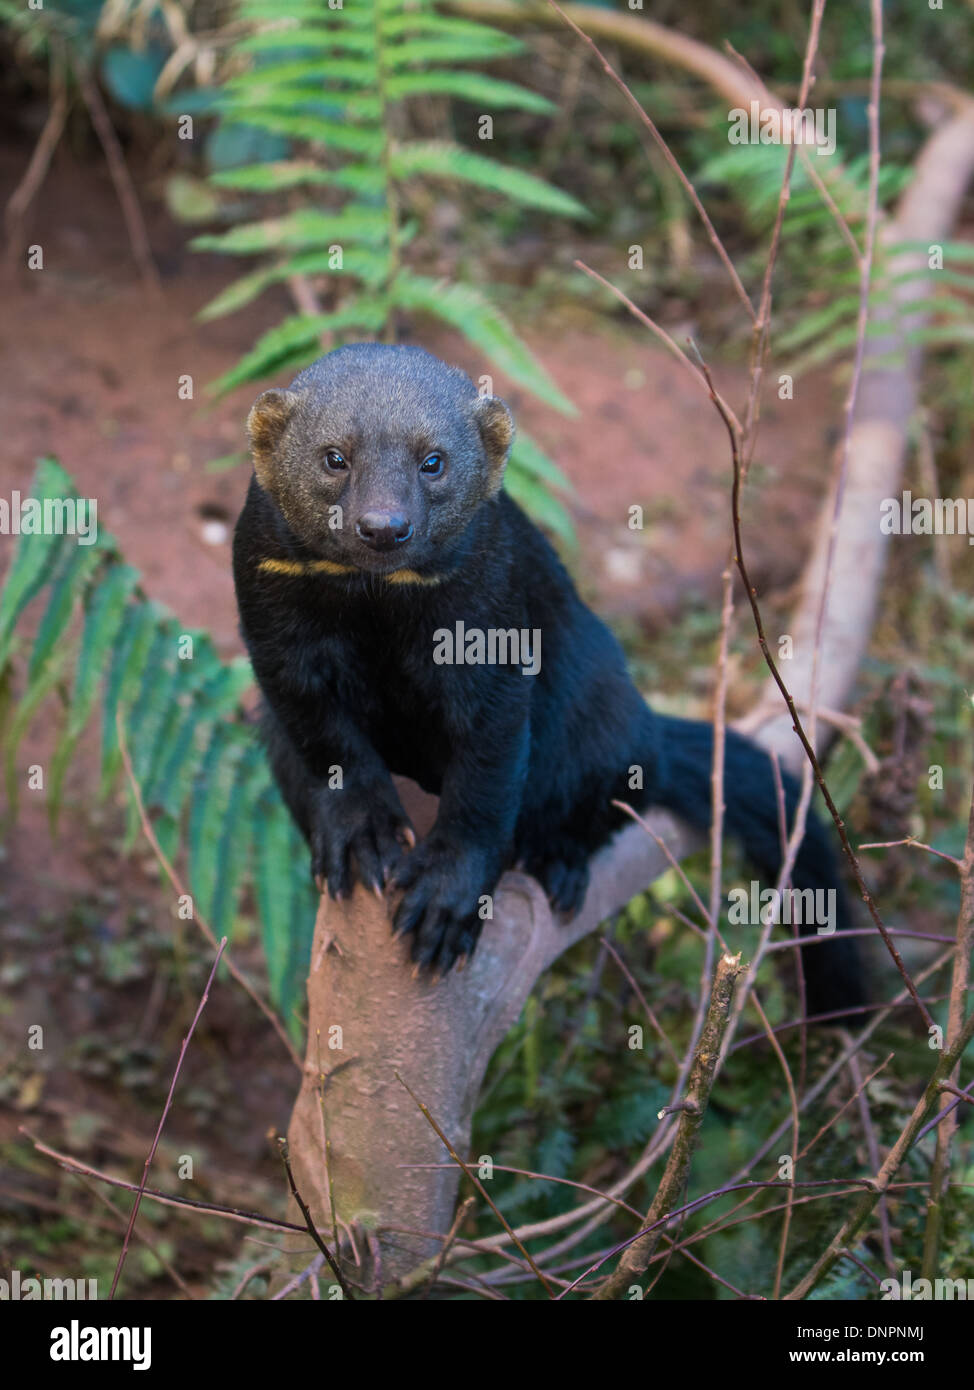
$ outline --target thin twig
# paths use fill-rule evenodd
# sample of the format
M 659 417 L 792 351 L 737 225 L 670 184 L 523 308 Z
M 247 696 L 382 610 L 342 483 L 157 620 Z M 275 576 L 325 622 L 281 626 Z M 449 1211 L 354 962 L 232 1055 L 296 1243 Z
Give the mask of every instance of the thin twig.
M 199 1019 L 208 1000 L 210 991 L 226 942 L 225 936 L 220 943 L 202 996 L 181 1047 L 165 1104 L 148 1154 L 144 1163 L 142 1178 L 131 1213 L 109 1293 L 109 1302 L 113 1299 L 125 1260 L 133 1230 L 147 1182 L 150 1167 L 156 1152 L 166 1120 L 170 1111 L 176 1086 L 185 1055 Z
M 395 1074 L 397 1079 L 413 1100 L 456 1164 L 478 1190 L 519 1250 L 543 1287 L 550 1297 L 554 1296 L 551 1286 L 486 1190 L 483 1184 L 470 1167 L 459 1155 L 424 1103 L 420 1100 L 397 1070 Z
M 103 149 L 126 225 L 132 252 L 145 288 L 156 297 L 161 293 L 161 281 L 153 258 L 149 239 L 136 192 L 126 165 L 123 152 L 97 84 L 90 69 L 82 59 L 73 63 L 81 94 Z
M 605 72 L 619 89 L 635 112 L 638 118 L 646 127 L 661 151 L 668 165 L 677 177 L 688 195 L 703 224 L 709 239 L 730 277 L 736 292 L 753 323 L 755 316 L 755 310 L 731 260 L 690 180 L 685 173 L 653 121 L 625 82 L 615 71 L 596 44 L 554 0 L 548 0 L 549 4 L 593 52 Z
M 287 1140 L 283 1137 L 279 1137 L 278 1144 L 282 1161 L 284 1166 L 291 1195 L 301 1212 L 307 1230 L 334 1274 L 341 1288 L 345 1298 L 351 1301 L 353 1296 L 337 1261 L 321 1237 L 316 1227 L 310 1210 L 296 1186 L 290 1162 Z

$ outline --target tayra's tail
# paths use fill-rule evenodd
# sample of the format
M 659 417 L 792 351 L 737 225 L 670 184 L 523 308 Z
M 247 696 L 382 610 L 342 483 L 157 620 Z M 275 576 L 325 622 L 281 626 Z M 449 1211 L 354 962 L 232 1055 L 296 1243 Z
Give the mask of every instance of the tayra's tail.
M 802 949 L 802 961 L 809 1015 L 851 1008 L 864 1002 L 864 982 L 854 938 L 840 934 L 851 925 L 847 899 L 837 871 L 836 858 L 822 822 L 811 811 L 792 875 L 793 891 L 813 890 L 801 899 L 793 897 L 792 921 L 798 921 L 800 936 L 816 935 L 817 927 L 834 924 L 835 934 Z M 741 842 L 749 859 L 762 877 L 761 889 L 775 887 L 782 859 L 778 798 L 771 760 L 766 753 L 734 731 L 727 730 L 725 746 L 725 825 L 727 832 Z M 661 784 L 654 788 L 653 799 L 699 829 L 710 829 L 713 729 L 709 724 L 656 714 Z M 799 780 L 782 770 L 787 823 L 790 829 L 799 797 Z

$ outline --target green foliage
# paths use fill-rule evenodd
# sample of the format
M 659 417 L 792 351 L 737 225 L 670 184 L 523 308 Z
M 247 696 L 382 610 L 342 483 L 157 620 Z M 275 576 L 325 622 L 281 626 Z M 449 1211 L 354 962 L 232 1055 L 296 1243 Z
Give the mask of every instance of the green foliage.
M 22 534 L 0 596 L 0 688 L 9 680 L 9 666 L 22 641 L 19 622 L 32 599 L 43 599 L 44 605 L 26 661 L 26 684 L 5 729 L 5 778 L 11 809 L 16 810 L 19 783 L 18 752 L 42 705 L 57 691 L 63 704 L 55 750 L 45 773 L 45 798 L 53 826 L 62 807 L 64 779 L 79 739 L 101 710 L 101 799 L 120 788 L 128 795 L 130 842 L 139 834 L 139 820 L 124 767 L 117 726 L 120 717 L 136 780 L 162 848 L 171 859 L 185 852 L 194 907 L 218 934 L 233 939 L 249 893 L 256 903 L 273 999 L 289 1019 L 300 997 L 315 912 L 305 849 L 280 800 L 252 728 L 244 719 L 241 702 L 253 683 L 247 660 L 221 661 L 207 633 L 185 630 L 167 611 L 140 592 L 138 572 L 124 562 L 112 537 L 102 532 L 92 545 L 79 545 L 72 535 Z M 54 459 L 40 462 L 29 496 L 40 501 L 76 498 L 72 481 Z
M 776 350 L 789 356 L 787 370 L 794 374 L 850 355 L 856 341 L 859 304 L 859 270 L 820 191 L 812 183 L 801 160 L 795 161 L 783 230 L 781 257 L 787 274 L 781 274 L 775 341 Z M 938 248 L 913 242 L 892 249 L 877 237 L 872 268 L 867 341 L 879 342 L 883 349 L 866 361 L 871 368 L 888 366 L 907 349 L 920 343 L 950 346 L 972 342 L 970 298 L 974 290 L 974 252 L 968 244 L 947 242 Z M 787 151 L 783 145 L 736 145 L 705 163 L 700 178 L 731 187 L 754 228 L 768 229 L 776 215 Z M 809 159 L 862 248 L 868 207 L 869 163 L 866 155 L 837 167 L 838 156 L 819 160 L 814 154 Z M 911 171 L 886 163 L 879 177 L 879 206 L 888 206 L 907 184 Z M 913 314 L 928 312 L 937 321 L 924 328 L 910 322 Z M 814 266 L 815 280 L 809 283 L 808 268 Z M 942 266 L 934 265 L 942 252 Z
M 480 288 L 427 278 L 403 262 L 422 220 L 415 207 L 428 205 L 427 188 L 469 189 L 548 216 L 581 217 L 585 211 L 577 201 L 536 176 L 442 139 L 408 139 L 408 102 L 448 98 L 476 104 L 475 110 L 548 113 L 552 103 L 521 86 L 471 69 L 471 65 L 521 52 L 520 42 L 483 24 L 438 13 L 428 0 L 405 7 L 400 0 L 357 0 L 336 11 L 323 0 L 301 0 L 282 11 L 265 0 L 245 0 L 239 14 L 248 30 L 232 49 L 229 77 L 217 94 L 218 136 L 284 143 L 269 156 L 256 149 L 252 161 L 217 161 L 211 184 L 242 199 L 229 230 L 198 236 L 194 247 L 226 255 L 261 257 L 260 265 L 229 285 L 201 314 L 206 320 L 237 310 L 276 284 L 303 276 L 328 303 L 322 313 L 295 313 L 263 335 L 248 354 L 212 386 L 216 393 L 301 368 L 331 345 L 366 336 L 393 336 L 404 318 L 436 318 L 463 333 L 495 367 L 556 409 L 572 414 L 574 408 Z M 560 473 L 531 440 L 522 437 L 510 459 L 510 490 L 528 510 L 566 540 L 573 538 L 568 512 L 553 490 L 566 488 Z

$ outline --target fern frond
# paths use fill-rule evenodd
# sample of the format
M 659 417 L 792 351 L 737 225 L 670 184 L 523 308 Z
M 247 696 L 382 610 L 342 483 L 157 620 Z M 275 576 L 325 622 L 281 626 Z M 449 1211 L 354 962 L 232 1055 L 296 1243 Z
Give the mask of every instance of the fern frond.
M 312 209 L 301 209 L 278 218 L 238 226 L 225 233 L 198 236 L 191 244 L 195 249 L 217 251 L 225 254 L 248 255 L 284 249 L 307 250 L 345 241 L 361 241 L 375 245 L 383 241 L 388 221 L 381 210 L 353 204 L 333 213 L 320 212 Z
M 351 327 L 369 334 L 378 332 L 384 321 L 386 307 L 382 302 L 360 299 L 343 309 L 319 316 L 299 315 L 292 316 L 263 336 L 251 351 L 230 370 L 206 389 L 214 395 L 221 395 L 241 384 L 313 360 L 320 352 L 320 338 L 325 333 L 342 332 Z
M 256 55 L 303 52 L 327 54 L 338 51 L 366 54 L 373 53 L 375 46 L 374 36 L 369 30 L 359 31 L 351 27 L 328 29 L 310 26 L 305 26 L 295 29 L 263 31 L 241 41 L 237 46 L 237 51 Z M 346 14 L 351 15 L 351 9 Z
M 379 287 L 388 277 L 390 261 L 387 248 L 376 249 L 342 247 L 342 265 L 335 265 L 336 258 L 331 248 L 321 251 L 303 252 L 279 264 L 257 270 L 234 281 L 196 315 L 203 322 L 236 310 L 250 302 L 269 286 L 296 275 L 342 275 L 360 279 L 367 287 Z
M 556 109 L 548 99 L 517 84 L 474 72 L 428 70 L 421 72 L 406 72 L 386 77 L 383 90 L 389 99 L 398 100 L 413 96 L 449 95 L 497 109 L 517 109 L 539 114 L 548 114 Z
M 403 181 L 416 177 L 465 183 L 498 193 L 513 202 L 557 215 L 581 218 L 588 217 L 587 210 L 578 201 L 545 181 L 525 172 L 445 141 L 427 141 L 395 146 L 390 154 L 390 170 L 396 179 Z
M 382 136 L 375 128 L 360 127 L 308 113 L 296 113 L 284 108 L 236 104 L 227 107 L 226 115 L 239 124 L 256 126 L 267 132 L 313 143 L 318 143 L 354 154 L 375 158 L 381 153 Z M 376 104 L 375 99 L 369 98 L 373 111 Z
M 308 90 L 321 92 L 327 83 L 347 82 L 362 87 L 376 84 L 379 70 L 373 58 L 329 58 L 324 63 L 319 56 L 305 59 L 263 64 L 237 74 L 225 83 L 221 90 L 243 101 L 253 100 L 260 105 L 268 92 L 277 98 L 282 91 L 294 90 L 296 94 L 306 94 Z
M 375 196 L 381 194 L 385 185 L 384 175 L 379 168 L 365 164 L 348 165 L 334 169 L 325 169 L 308 161 L 288 160 L 241 166 L 211 174 L 211 182 L 218 187 L 238 189 L 248 192 L 264 193 L 285 191 L 302 186 L 325 186 L 343 188 L 352 192 Z
M 51 532 L 21 536 L 0 597 L 0 671 L 4 668 L 8 659 L 15 626 L 22 612 L 47 581 L 61 558 L 60 538 Z M 53 458 L 47 457 L 40 461 L 33 480 L 31 496 L 42 502 L 71 495 L 73 489 L 70 478 Z
M 480 62 L 511 56 L 523 47 L 495 31 L 493 40 L 481 33 L 470 34 L 466 25 L 456 33 L 444 32 L 438 24 L 428 37 L 407 38 L 388 46 L 387 66 L 391 72 L 399 73 L 410 66 L 427 66 L 438 63 L 459 63 Z M 383 37 L 386 41 L 395 36 L 397 30 L 384 23 Z M 479 25 L 471 25 L 471 29 L 480 29 Z
M 445 283 L 404 271 L 395 279 L 390 295 L 396 306 L 431 315 L 462 331 L 500 370 L 529 387 L 535 395 L 566 415 L 578 414 L 575 405 L 561 393 L 546 371 L 526 346 L 519 341 L 506 317 L 476 289 L 470 286 Z

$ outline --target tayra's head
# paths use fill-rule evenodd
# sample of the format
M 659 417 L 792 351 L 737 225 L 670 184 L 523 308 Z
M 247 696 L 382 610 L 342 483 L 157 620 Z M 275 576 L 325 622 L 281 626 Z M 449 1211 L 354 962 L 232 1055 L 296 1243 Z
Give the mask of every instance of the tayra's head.
M 315 553 L 366 572 L 380 574 L 433 563 L 468 526 L 476 509 L 498 493 L 515 431 L 511 414 L 501 399 L 479 395 L 469 376 L 418 347 L 355 344 L 336 349 L 301 372 L 286 390 L 266 390 L 255 403 L 247 420 L 258 482 L 275 501 L 295 536 Z

